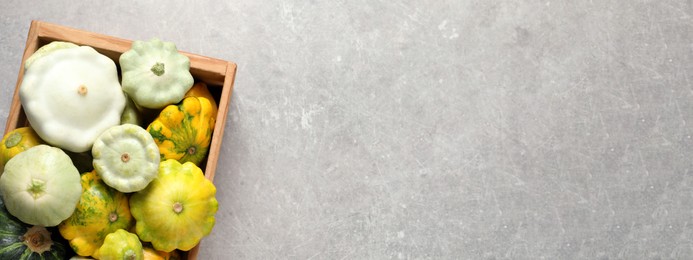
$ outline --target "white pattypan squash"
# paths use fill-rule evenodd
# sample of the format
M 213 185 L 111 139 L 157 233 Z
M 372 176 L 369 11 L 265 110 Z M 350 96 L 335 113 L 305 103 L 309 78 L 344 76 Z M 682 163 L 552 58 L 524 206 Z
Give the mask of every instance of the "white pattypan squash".
M 53 50 L 34 60 L 25 72 L 24 77 L 19 90 L 20 100 L 30 123 L 38 135 L 47 143 L 77 153 L 89 151 L 95 139 L 105 130 L 120 123 L 121 114 L 125 106 L 126 100 L 118 79 L 116 64 L 110 59 L 88 46 L 72 47 Z

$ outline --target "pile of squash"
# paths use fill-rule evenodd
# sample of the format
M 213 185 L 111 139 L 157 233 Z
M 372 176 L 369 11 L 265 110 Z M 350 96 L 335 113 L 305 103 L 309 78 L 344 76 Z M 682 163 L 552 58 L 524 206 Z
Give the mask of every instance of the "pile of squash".
M 20 99 L 30 125 L 9 132 L 0 143 L 0 259 L 177 259 L 180 251 L 190 250 L 213 229 L 218 205 L 215 185 L 205 177 L 202 170 L 209 148 L 218 108 L 206 85 L 201 82 L 195 83 L 190 71 L 189 59 L 178 51 L 173 43 L 153 39 L 133 42 L 131 49 L 119 56 L 119 65 L 90 47 L 56 41 L 39 48 L 25 63 L 25 75 L 19 90 Z

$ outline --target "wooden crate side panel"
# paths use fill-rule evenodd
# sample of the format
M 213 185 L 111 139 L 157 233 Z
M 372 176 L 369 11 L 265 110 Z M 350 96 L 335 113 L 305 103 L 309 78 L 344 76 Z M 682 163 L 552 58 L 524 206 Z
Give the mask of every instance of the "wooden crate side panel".
M 213 180 L 221 149 L 221 147 L 229 106 L 230 99 L 233 91 L 233 86 L 235 79 L 235 75 L 237 67 L 235 63 L 229 62 L 225 73 L 227 76 L 223 85 L 218 107 L 219 107 L 214 128 L 214 132 L 212 138 L 209 149 L 210 152 L 208 156 L 205 172 L 210 173 L 205 175 L 209 180 Z
M 5 132 L 4 130 L 3 136 L 14 129 L 28 125 L 28 121 L 22 109 L 19 98 L 19 87 L 22 81 L 24 72 L 24 61 L 38 49 L 39 45 L 37 36 L 39 30 L 37 21 L 32 21 L 28 34 L 26 44 L 17 78 L 17 82 L 14 90 L 9 113 L 6 123 Z
M 214 129 L 215 128 L 209 150 L 210 152 L 208 156 L 205 172 L 205 177 L 211 181 L 213 181 L 216 170 L 217 163 L 220 155 L 221 147 L 226 121 L 230 99 L 233 91 L 233 87 L 235 79 L 235 74 L 238 66 L 234 63 L 229 62 L 226 71 L 226 77 L 222 89 L 222 91 L 218 106 L 219 108 Z M 184 257 L 189 260 L 196 260 L 199 252 L 201 242 L 189 251 L 185 253 Z

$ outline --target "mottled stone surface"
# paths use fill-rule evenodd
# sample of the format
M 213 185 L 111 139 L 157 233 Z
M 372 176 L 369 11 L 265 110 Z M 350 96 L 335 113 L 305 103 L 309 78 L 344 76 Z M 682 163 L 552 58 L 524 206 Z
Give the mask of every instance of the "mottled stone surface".
M 12 1 L 5 1 L 0 9 L 0 126 L 5 122 L 31 18 L 130 39 L 160 38 L 175 42 L 181 50 L 237 62 L 238 72 L 216 176 L 220 206 L 214 231 L 203 242 L 200 259 L 687 259 L 693 259 L 693 1 L 618 0 L 614 1 L 238 1 L 190 6 L 175 4 L 119 3 L 96 4 L 67 1 Z

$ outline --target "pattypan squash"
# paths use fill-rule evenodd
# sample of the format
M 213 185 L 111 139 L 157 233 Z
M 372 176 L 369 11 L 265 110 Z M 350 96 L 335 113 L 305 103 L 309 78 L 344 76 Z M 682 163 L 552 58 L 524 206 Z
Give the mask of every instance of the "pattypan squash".
M 129 206 L 128 197 L 124 194 L 106 185 L 94 171 L 81 175 L 81 183 L 83 190 L 80 200 L 74 213 L 67 219 L 58 226 L 60 234 L 69 241 L 71 247 L 78 255 L 85 256 L 92 256 L 102 245 L 107 234 L 114 232 L 119 229 L 126 229 L 130 228 L 134 221 L 130 213 Z
M 120 123 L 121 114 L 125 106 L 125 96 L 120 86 L 115 63 L 110 59 L 88 46 L 73 47 L 54 50 L 35 60 L 25 72 L 19 91 L 20 100 L 26 113 L 28 120 L 38 135 L 47 143 L 76 153 L 88 151 L 99 134 L 110 127 Z
M 80 182 L 80 175 L 67 154 L 60 149 L 42 144 L 33 147 L 17 155 L 9 160 L 0 179 L 0 191 L 8 211 L 24 223 L 45 226 L 55 226 L 72 215 L 83 191 Z
M 128 124 L 141 125 L 143 121 L 142 113 L 139 110 L 131 98 L 128 97 L 126 100 L 126 104 L 122 114 L 121 117 L 121 124 Z
M 95 142 L 92 149 L 93 161 L 94 169 L 101 177 L 105 183 L 119 191 L 127 193 L 141 190 L 146 187 L 149 182 L 157 176 L 160 161 L 159 150 L 151 135 L 141 127 L 133 124 L 125 124 L 117 126 L 111 127 L 99 136 Z
M 215 214 L 218 208 L 218 203 L 215 197 L 216 189 L 212 182 L 205 178 L 200 168 L 189 162 L 182 164 L 174 160 L 167 160 L 160 163 L 158 176 L 143 190 L 133 194 L 130 199 L 130 206 L 131 212 L 136 221 L 135 228 L 137 234 L 142 241 L 151 242 L 153 247 L 157 250 L 169 252 L 178 249 L 186 251 L 192 249 L 202 238 L 210 233 L 215 223 Z
M 190 62 L 188 57 L 178 52 L 174 43 L 161 41 L 155 38 L 148 41 L 134 41 L 130 49 L 122 54 L 119 59 L 122 73 L 122 88 L 133 100 L 138 106 L 154 109 L 158 109 L 170 104 L 174 104 L 180 102 L 187 91 L 192 87 L 194 80 L 190 72 Z
M 31 127 L 22 127 L 13 130 L 8 133 L 0 142 L 0 174 L 2 174 L 3 169 L 7 161 L 19 153 L 39 144 L 44 143 Z
M 161 160 L 170 159 L 174 159 L 180 162 L 191 162 L 198 165 L 203 161 L 208 151 L 215 122 L 212 106 L 208 99 L 200 97 L 187 97 L 179 105 L 171 105 L 162 110 L 159 116 L 148 126 L 147 130 L 153 137 L 159 148 L 161 155 Z
M 29 68 L 34 61 L 56 50 L 62 49 L 80 47 L 73 43 L 61 41 L 54 41 L 41 47 L 34 52 L 30 57 L 26 59 L 24 66 L 25 70 Z
M 143 248 L 144 258 L 144 260 L 177 260 L 181 259 L 179 254 L 176 250 L 169 252 L 159 251 L 147 246 Z
M 217 115 L 218 108 L 217 104 L 208 87 L 206 83 L 202 82 L 198 82 L 193 85 L 193 87 L 185 94 L 184 98 L 191 97 L 200 97 L 207 98 L 210 102 L 212 106 L 212 114 L 216 119 L 216 113 Z
M 69 248 L 59 237 L 59 235 L 51 233 L 49 230 L 41 226 L 33 226 L 25 224 L 8 213 L 4 206 L 4 203 L 0 199 L 0 259 L 16 259 L 20 260 L 29 259 L 53 259 L 60 260 L 65 259 L 68 255 Z
M 102 260 L 144 260 L 143 252 L 143 248 L 138 236 L 122 229 L 120 229 L 112 233 L 106 235 L 103 245 L 99 249 L 95 257 Z

